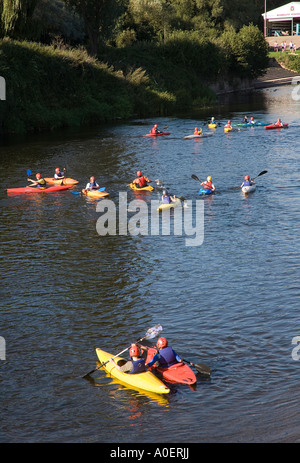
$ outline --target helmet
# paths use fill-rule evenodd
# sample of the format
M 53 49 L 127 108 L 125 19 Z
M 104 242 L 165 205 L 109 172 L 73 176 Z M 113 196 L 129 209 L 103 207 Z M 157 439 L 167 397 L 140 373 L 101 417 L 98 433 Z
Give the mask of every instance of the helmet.
M 41 178 L 41 174 L 39 173 L 37 173 L 36 176 L 37 179 L 40 179 Z
M 132 344 L 129 352 L 130 353 L 130 357 L 136 356 L 140 356 L 141 354 L 140 348 L 135 344 Z
M 91 176 L 90 179 L 91 182 L 94 182 L 95 181 L 95 177 L 93 176 Z
M 142 176 L 142 175 L 141 171 L 137 171 L 137 175 L 138 177 Z
M 155 124 L 154 127 L 157 128 L 157 124 Z
M 213 121 L 216 119 L 213 117 L 210 119 Z
M 161 336 L 158 340 L 156 345 L 158 349 L 162 349 L 167 347 L 168 346 L 168 342 L 166 338 L 162 337 Z
M 198 131 L 198 128 L 196 126 L 194 130 L 197 131 Z
M 231 120 L 227 120 L 229 121 L 226 123 L 231 124 Z
M 244 180 L 250 180 L 249 174 L 248 176 L 247 174 L 244 178 Z
M 211 182 L 212 181 L 212 177 L 210 176 L 208 176 L 207 179 L 207 181 Z
M 59 173 L 60 171 L 59 167 L 58 169 L 57 167 L 55 170 L 56 173 Z

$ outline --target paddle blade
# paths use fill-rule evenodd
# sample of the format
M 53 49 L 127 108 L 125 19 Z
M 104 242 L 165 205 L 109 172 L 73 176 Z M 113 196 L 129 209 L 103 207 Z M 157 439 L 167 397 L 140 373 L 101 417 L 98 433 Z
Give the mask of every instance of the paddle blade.
M 200 183 L 200 180 L 196 175 L 192 174 L 191 177 L 192 178 L 195 180 L 199 181 Z
M 201 364 L 194 364 L 195 369 L 203 376 L 209 377 L 211 374 L 211 369 L 207 365 Z
M 163 329 L 161 325 L 159 324 L 158 324 L 153 327 L 148 329 L 144 337 L 144 339 L 152 339 L 158 335 Z
M 260 172 L 257 177 L 258 177 L 267 173 L 269 171 L 265 170 L 261 172 Z
M 29 168 L 27 171 L 27 176 L 29 177 L 32 173 L 32 172 Z

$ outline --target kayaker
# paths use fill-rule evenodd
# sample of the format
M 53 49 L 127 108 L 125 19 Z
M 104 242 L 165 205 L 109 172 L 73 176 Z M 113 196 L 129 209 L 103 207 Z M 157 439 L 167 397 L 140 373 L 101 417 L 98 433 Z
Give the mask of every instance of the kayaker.
M 225 126 L 226 129 L 232 129 L 231 122 L 229 119 L 227 123 Z
M 148 186 L 148 182 L 149 183 L 152 181 L 147 177 L 142 175 L 141 171 L 137 171 L 137 178 L 131 182 L 135 184 L 137 188 L 142 188 Z
M 86 188 L 82 190 L 82 193 L 85 193 L 90 190 L 95 189 L 99 189 L 99 185 L 98 184 L 95 180 L 95 178 L 96 177 L 92 176 L 91 175 L 89 183 L 87 183 Z
M 244 123 L 248 123 L 248 119 L 247 116 L 244 116 L 243 124 Z
M 249 175 L 246 175 L 244 178 L 244 180 L 241 186 L 241 188 L 245 186 L 250 186 L 254 184 L 255 183 L 253 179 L 250 179 Z
M 252 118 L 251 116 L 249 124 L 254 125 L 255 123 L 253 116 Z
M 162 132 L 158 130 L 158 127 L 156 123 L 151 130 L 150 133 L 153 134 L 161 133 Z
M 129 352 L 131 359 L 121 366 L 116 363 L 112 357 L 110 360 L 115 366 L 118 370 L 124 373 L 131 374 L 136 374 L 141 373 L 146 371 L 145 363 L 145 359 L 141 357 L 141 348 L 136 344 L 131 344 L 130 350 Z
M 215 191 L 215 187 L 212 182 L 212 178 L 211 176 L 207 176 L 207 180 L 205 182 L 201 182 L 201 185 L 203 185 L 203 188 L 206 189 L 212 189 L 210 190 Z
M 158 351 L 154 356 L 152 360 L 147 364 L 146 363 L 146 367 L 150 367 L 156 363 L 158 361 L 159 365 L 166 368 L 174 364 L 182 361 L 181 357 L 173 350 L 171 346 L 168 345 L 168 342 L 166 338 L 162 337 L 160 337 L 157 342 L 156 346 L 158 350 Z M 141 346 L 142 348 L 147 349 L 145 346 Z
M 64 172 L 61 172 L 59 168 L 57 168 L 55 169 L 54 178 L 57 180 L 64 179 L 65 177 L 65 176 Z
M 194 135 L 200 135 L 202 132 L 202 128 L 198 129 L 196 126 L 194 130 Z
M 46 182 L 44 178 L 43 179 L 40 173 L 37 173 L 36 176 L 36 180 L 31 180 L 33 179 L 28 178 L 28 181 L 32 182 L 32 184 L 28 186 L 30 187 L 35 187 L 42 188 L 42 189 L 46 188 Z
M 176 199 L 175 195 L 173 196 L 171 196 L 165 189 L 162 194 L 162 198 L 161 199 L 163 204 L 169 204 L 176 201 Z
M 274 124 L 277 126 L 283 126 L 283 124 L 280 118 L 278 118 L 276 123 Z

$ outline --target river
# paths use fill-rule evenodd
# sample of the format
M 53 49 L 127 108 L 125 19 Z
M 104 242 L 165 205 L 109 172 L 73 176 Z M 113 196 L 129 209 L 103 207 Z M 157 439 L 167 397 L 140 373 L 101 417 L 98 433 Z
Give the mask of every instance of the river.
M 177 443 L 300 442 L 299 423 L 299 367 L 297 343 L 299 334 L 300 271 L 299 102 L 293 97 L 291 85 L 256 92 L 249 100 L 221 105 L 214 109 L 170 118 L 146 119 L 88 129 L 60 131 L 6 139 L 1 146 L 0 200 L 1 212 L 1 302 L 0 335 L 2 357 L 0 361 L 1 419 L 0 442 L 23 443 Z M 145 204 L 152 219 L 150 203 L 160 198 L 161 190 L 137 197 L 128 185 L 139 169 L 151 179 L 161 179 L 170 191 L 187 199 L 199 232 L 199 243 L 192 246 L 187 233 L 164 232 L 136 234 L 132 232 L 101 235 L 95 229 L 101 214 L 98 201 L 67 191 L 57 193 L 8 196 L 5 188 L 27 185 L 27 169 L 51 177 L 56 167 L 67 167 L 67 175 L 80 181 L 74 190 L 79 191 L 93 174 L 110 195 L 108 199 L 118 207 L 120 191 L 131 207 Z M 81 377 L 97 365 L 96 346 L 116 355 L 156 324 L 161 324 L 164 336 L 178 353 L 191 362 L 203 363 L 211 368 L 210 380 L 199 376 L 195 390 L 183 385 L 172 385 L 170 395 L 163 397 L 132 390 L 119 384 L 99 370 L 87 380 Z M 266 130 L 262 127 L 247 128 L 224 134 L 223 127 L 229 117 L 234 124 L 240 122 L 245 114 L 263 122 L 274 122 L 279 117 L 290 125 L 287 130 Z M 211 132 L 204 123 L 212 114 L 221 125 L 208 138 L 187 140 L 182 137 L 193 133 L 195 125 Z M 199 183 L 190 177 L 193 173 L 202 180 L 211 174 L 217 194 L 207 197 L 198 196 Z M 256 179 L 257 190 L 246 198 L 238 188 L 246 174 L 254 177 L 264 170 L 269 171 Z M 169 136 L 153 138 L 141 137 L 151 129 L 154 121 L 161 128 L 168 126 Z M 204 227 L 195 213 L 197 203 L 204 207 Z

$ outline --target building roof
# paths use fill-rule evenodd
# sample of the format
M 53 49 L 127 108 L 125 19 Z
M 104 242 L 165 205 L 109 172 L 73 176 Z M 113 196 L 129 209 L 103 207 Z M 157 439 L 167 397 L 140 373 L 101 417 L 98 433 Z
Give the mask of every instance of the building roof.
M 300 20 L 300 2 L 290 2 L 290 3 L 269 11 L 264 14 L 262 14 L 263 18 L 266 19 L 270 21 L 277 21 L 290 20 L 293 18 L 299 18 Z

